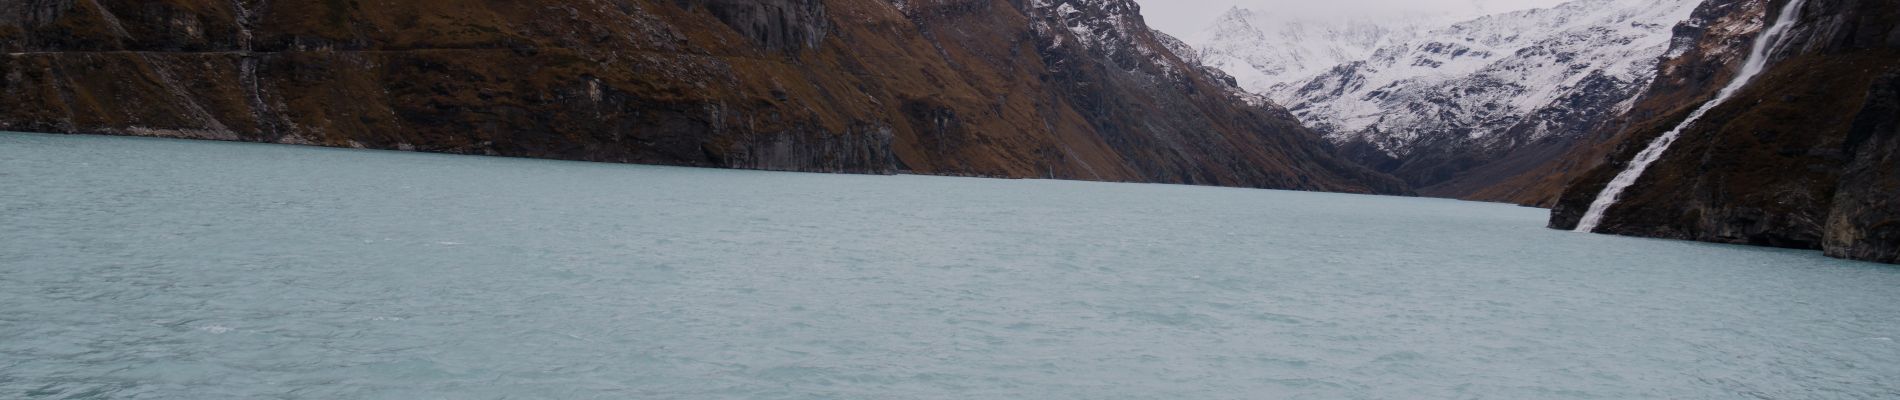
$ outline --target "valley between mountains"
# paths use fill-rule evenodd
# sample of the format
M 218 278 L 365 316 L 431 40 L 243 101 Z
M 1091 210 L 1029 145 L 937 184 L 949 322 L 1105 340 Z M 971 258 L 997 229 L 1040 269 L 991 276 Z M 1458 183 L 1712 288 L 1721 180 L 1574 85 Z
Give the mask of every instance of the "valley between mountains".
M 437 0 L 408 2 L 227 0 L 37 0 L 0 3 L 0 130 L 167 137 L 573 160 L 810 172 L 943 175 L 1162 183 L 1460 198 L 1552 208 L 1551 227 L 1567 230 L 1630 160 L 1734 80 L 1753 44 L 1784 8 L 1795 10 L 1788 33 L 1770 38 L 1765 71 L 1740 92 L 1682 130 L 1681 138 L 1609 210 L 1597 232 L 1819 250 L 1843 258 L 1900 263 L 1900 6 L 1889 0 L 1576 0 L 1549 7 L 1480 15 L 1432 15 L 1390 19 L 1297 19 L 1272 10 L 1233 8 L 1198 32 L 1160 32 L 1149 26 L 1135 0 Z

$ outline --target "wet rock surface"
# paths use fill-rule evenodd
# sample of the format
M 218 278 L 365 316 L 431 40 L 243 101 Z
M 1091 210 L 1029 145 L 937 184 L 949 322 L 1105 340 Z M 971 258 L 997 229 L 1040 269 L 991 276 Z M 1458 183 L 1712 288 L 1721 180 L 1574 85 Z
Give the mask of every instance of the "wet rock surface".
M 1858 115 L 1849 132 L 1845 150 L 1855 158 L 1847 166 L 1838 185 L 1826 228 L 1824 247 L 1830 256 L 1900 264 L 1900 194 L 1900 154 L 1900 73 L 1889 73 L 1879 79 L 1867 99 L 1866 106 Z
M 1767 71 L 1747 88 L 1696 123 L 1610 210 L 1599 232 L 1793 248 L 1821 249 L 1834 256 L 1885 262 L 1895 262 L 1894 200 L 1900 193 L 1892 181 L 1899 165 L 1892 139 L 1896 114 L 1892 76 L 1900 69 L 1900 48 L 1887 39 L 1900 25 L 1900 6 L 1887 1 L 1811 0 L 1803 7 L 1800 21 Z M 1666 62 L 1659 83 L 1634 111 L 1602 163 L 1577 178 L 1553 208 L 1552 228 L 1571 229 L 1608 181 L 1649 141 L 1678 124 L 1716 88 L 1726 83 L 1734 68 L 1710 69 L 1707 63 Z M 1734 44 L 1707 43 L 1720 36 L 1708 35 L 1682 60 L 1715 59 L 1736 53 Z M 1778 8 L 1786 3 L 1775 0 L 1766 7 L 1736 8 L 1737 12 Z

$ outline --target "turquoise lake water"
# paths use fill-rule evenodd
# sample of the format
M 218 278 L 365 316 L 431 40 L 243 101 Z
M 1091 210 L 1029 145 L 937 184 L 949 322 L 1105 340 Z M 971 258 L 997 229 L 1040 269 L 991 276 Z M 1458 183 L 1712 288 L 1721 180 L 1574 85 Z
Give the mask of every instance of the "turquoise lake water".
M 112 137 L 0 134 L 0 398 L 227 399 L 434 399 L 545 398 L 664 399 L 1570 399 L 1900 398 L 1900 267 L 1827 259 L 1818 253 L 1572 233 L 1544 229 L 1545 210 L 1445 200 L 1158 185 L 734 171 Z

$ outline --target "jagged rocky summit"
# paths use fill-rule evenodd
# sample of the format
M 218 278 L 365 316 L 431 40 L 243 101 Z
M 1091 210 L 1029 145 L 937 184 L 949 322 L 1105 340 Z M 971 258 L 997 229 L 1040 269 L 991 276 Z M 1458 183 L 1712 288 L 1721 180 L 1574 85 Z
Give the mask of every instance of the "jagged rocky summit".
M 1373 193 L 1408 193 L 1403 183 L 1334 156 L 1330 146 L 1278 106 L 1236 89 L 1235 79 L 1177 53 L 1180 43 L 1148 29 L 1130 0 L 545 0 L 506 2 L 451 0 L 394 2 L 219 0 L 97 1 L 54 0 L 0 3 L 0 129 L 194 138 L 619 162 L 805 171 L 966 175 L 1179 183 Z

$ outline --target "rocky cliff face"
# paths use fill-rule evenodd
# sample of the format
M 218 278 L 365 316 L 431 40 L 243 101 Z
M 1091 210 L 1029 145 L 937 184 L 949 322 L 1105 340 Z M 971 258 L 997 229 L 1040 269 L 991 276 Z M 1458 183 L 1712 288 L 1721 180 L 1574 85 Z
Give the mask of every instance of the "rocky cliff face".
M 1883 0 L 1808 0 L 1794 29 L 1760 78 L 1684 132 L 1680 140 L 1611 208 L 1598 232 L 1824 250 L 1830 255 L 1883 262 L 1900 262 L 1900 208 L 1893 203 L 1900 194 L 1894 171 L 1900 170 L 1894 140 L 1899 119 L 1893 76 L 1900 73 L 1900 4 Z M 1741 57 L 1754 33 L 1788 0 L 1750 1 L 1714 1 L 1730 14 L 1713 20 L 1751 22 L 1725 25 L 1703 32 L 1682 56 L 1664 64 L 1658 84 L 1642 99 L 1608 149 L 1607 161 L 1581 174 L 1555 205 L 1551 226 L 1570 229 L 1610 179 L 1649 141 L 1676 125 L 1733 75 L 1735 58 Z
M 1326 144 L 1273 105 L 1236 93 L 1231 79 L 1176 55 L 1142 23 L 1137 5 L 1127 0 L 446 0 L 402 2 L 222 0 L 35 0 L 0 5 L 0 129 L 196 138 L 620 162 L 806 171 L 943 174 L 1159 182 L 1379 193 L 1405 193 L 1401 183 L 1333 157 Z
M 1844 150 L 1853 157 L 1843 170 L 1823 232 L 1823 247 L 1829 256 L 1900 264 L 1900 167 L 1900 124 L 1900 72 L 1889 72 L 1876 79 L 1863 108 L 1849 128 Z

